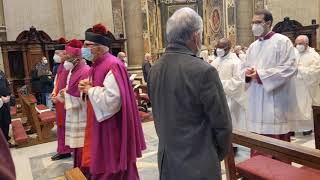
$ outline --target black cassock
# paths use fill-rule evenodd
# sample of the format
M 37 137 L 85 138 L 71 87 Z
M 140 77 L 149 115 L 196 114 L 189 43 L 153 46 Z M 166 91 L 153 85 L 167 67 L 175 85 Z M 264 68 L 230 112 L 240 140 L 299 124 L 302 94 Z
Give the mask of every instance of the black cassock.
M 0 127 L 6 139 L 9 140 L 8 131 L 9 133 L 9 126 L 11 122 L 10 107 L 9 103 L 4 103 L 2 107 L 0 109 Z M 11 94 L 10 87 L 9 89 L 9 84 L 5 76 L 4 72 L 0 70 L 0 97 L 3 96 L 10 96 Z

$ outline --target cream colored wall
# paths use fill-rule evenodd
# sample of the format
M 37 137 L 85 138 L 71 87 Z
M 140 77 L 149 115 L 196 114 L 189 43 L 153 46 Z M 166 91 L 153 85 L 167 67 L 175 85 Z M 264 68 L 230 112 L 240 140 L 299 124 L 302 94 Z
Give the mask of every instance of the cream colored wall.
M 100 22 L 106 25 L 111 32 L 114 32 L 111 0 L 3 0 L 4 12 L 5 19 L 7 30 L 7 40 L 15 40 L 15 39 L 19 33 L 30 28 L 31 25 L 35 26 L 38 30 L 43 30 L 49 34 L 51 38 L 56 39 L 64 35 L 67 39 L 76 38 L 84 39 L 84 31 L 95 24 Z
M 278 22 L 283 21 L 284 17 L 288 16 L 291 19 L 296 20 L 304 25 L 304 26 L 311 25 L 311 21 L 312 19 L 316 19 L 318 24 L 319 22 L 320 24 L 320 1 L 318 0 L 267 0 L 266 3 L 267 8 L 273 13 L 274 19 L 274 25 Z M 320 32 L 318 28 L 318 38 L 317 36 L 318 44 L 318 48 L 320 48 Z
M 251 0 L 238 0 L 236 1 L 237 9 L 237 44 L 244 46 L 249 46 L 253 41 L 253 36 L 251 30 L 251 24 L 253 12 L 253 1 Z
M 29 29 L 31 25 L 35 26 L 38 29 L 44 30 L 46 32 L 53 38 L 60 37 L 63 33 L 61 27 L 63 22 L 59 21 L 59 15 L 60 11 L 58 8 L 58 0 L 3 0 L 4 12 L 5 19 L 7 31 L 7 40 L 15 40 L 18 34 L 24 30 Z
M 0 25 L 3 26 L 5 25 L 5 22 L 3 8 L 3 0 L 0 0 Z
M 127 46 L 128 56 L 129 66 L 134 67 L 141 67 L 144 58 L 144 54 L 143 33 L 143 20 L 141 10 L 141 0 L 124 0 L 124 12 L 125 22 L 126 32 Z
M 63 9 L 63 13 L 66 38 L 70 39 L 74 37 L 84 39 L 84 34 L 85 30 L 97 23 L 101 23 L 107 26 L 107 27 L 113 34 L 114 30 L 113 24 L 112 5 L 111 0 L 62 0 Z

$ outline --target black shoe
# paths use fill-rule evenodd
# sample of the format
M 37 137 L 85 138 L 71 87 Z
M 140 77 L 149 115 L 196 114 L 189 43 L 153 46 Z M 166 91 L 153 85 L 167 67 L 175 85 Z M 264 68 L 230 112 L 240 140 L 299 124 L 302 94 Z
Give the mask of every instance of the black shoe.
M 238 147 L 233 147 L 233 151 L 235 155 L 238 151 Z
M 308 130 L 310 131 L 303 131 L 303 135 L 306 136 L 312 134 L 313 130 Z
M 7 144 L 9 144 L 9 148 L 13 148 L 17 147 L 17 145 L 9 143 Z
M 54 161 L 64 159 L 71 157 L 71 153 L 68 153 L 64 154 L 57 154 L 51 157 L 52 161 Z

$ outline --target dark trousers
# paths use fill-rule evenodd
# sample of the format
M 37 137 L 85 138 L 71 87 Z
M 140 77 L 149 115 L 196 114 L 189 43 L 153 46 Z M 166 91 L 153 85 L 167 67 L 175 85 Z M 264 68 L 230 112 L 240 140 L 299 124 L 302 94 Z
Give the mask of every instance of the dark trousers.
M 8 142 L 10 140 L 9 133 L 9 127 L 10 123 L 0 123 L 0 129 L 2 130 L 3 134 Z

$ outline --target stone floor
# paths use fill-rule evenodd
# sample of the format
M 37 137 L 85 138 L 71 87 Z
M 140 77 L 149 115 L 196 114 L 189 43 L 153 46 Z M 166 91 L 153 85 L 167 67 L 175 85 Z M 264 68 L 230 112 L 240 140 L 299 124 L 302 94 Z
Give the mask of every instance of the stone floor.
M 56 148 L 56 142 L 48 143 L 25 148 L 15 149 L 10 149 L 15 163 L 17 175 L 17 180 L 60 180 L 63 175 L 64 171 L 72 167 L 73 160 L 70 158 L 65 160 L 57 161 L 51 161 L 50 158 L 55 152 Z M 139 174 L 142 180 L 158 180 L 157 157 L 157 150 L 158 140 L 154 128 L 153 122 L 143 123 L 143 126 L 145 137 L 147 144 L 147 150 L 143 152 L 143 157 L 139 159 L 137 165 L 139 170 Z M 293 142 L 306 146 L 310 147 L 314 147 L 313 135 L 309 136 L 303 136 L 298 134 L 293 140 Z M 249 149 L 241 148 L 236 157 L 236 162 L 241 162 L 249 157 Z M 221 163 L 222 167 L 223 179 L 225 179 L 225 172 L 223 162 Z

